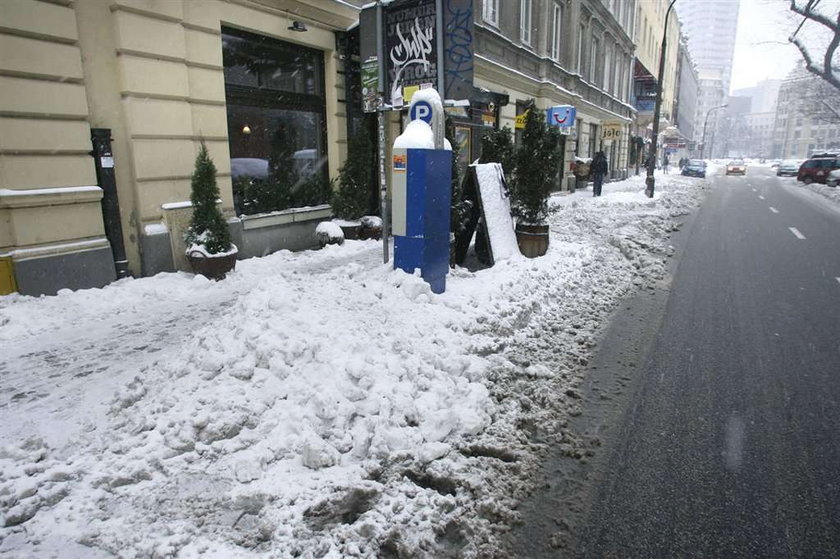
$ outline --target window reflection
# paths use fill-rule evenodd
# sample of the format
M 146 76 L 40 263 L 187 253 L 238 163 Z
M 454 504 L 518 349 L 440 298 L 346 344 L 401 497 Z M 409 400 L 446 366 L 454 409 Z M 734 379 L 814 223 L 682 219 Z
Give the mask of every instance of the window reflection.
M 323 52 L 237 30 L 223 28 L 223 52 L 230 154 L 235 206 L 238 214 L 249 215 L 297 207 L 327 203 L 331 192 L 326 172 L 325 105 L 323 95 Z

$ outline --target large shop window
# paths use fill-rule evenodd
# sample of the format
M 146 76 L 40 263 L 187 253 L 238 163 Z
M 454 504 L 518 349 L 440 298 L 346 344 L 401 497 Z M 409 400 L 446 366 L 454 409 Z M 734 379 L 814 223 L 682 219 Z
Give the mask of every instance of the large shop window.
M 331 192 L 327 171 L 323 52 L 239 30 L 222 28 L 223 57 L 231 166 L 235 207 L 238 215 L 249 215 L 297 207 L 327 203 Z

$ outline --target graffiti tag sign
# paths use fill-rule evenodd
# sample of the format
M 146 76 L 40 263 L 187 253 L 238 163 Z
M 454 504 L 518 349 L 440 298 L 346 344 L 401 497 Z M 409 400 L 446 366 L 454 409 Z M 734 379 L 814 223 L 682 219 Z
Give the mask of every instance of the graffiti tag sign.
M 383 25 L 386 68 L 386 93 L 392 101 L 403 98 L 403 88 L 437 83 L 437 62 L 435 0 L 407 0 L 402 2 L 393 4 L 385 11 Z
M 383 64 L 385 82 L 383 86 L 386 104 L 398 107 L 410 99 L 411 93 L 423 87 L 439 87 L 439 74 L 443 74 L 444 88 L 440 95 L 445 99 L 462 100 L 473 97 L 473 38 L 474 0 L 441 0 L 442 31 L 437 29 L 436 0 L 394 0 L 381 4 L 383 51 L 380 58 Z M 378 57 L 376 35 L 376 5 L 370 2 L 360 13 L 360 52 L 362 60 L 370 60 Z M 442 39 L 442 52 L 438 52 L 438 41 Z M 368 102 L 367 107 L 372 109 L 373 104 Z

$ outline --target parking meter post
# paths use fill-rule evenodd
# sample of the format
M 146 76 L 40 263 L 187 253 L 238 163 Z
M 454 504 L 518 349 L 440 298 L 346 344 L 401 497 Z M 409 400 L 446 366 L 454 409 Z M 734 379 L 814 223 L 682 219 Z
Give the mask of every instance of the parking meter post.
M 385 126 L 384 86 L 385 82 L 384 59 L 384 49 L 382 32 L 383 26 L 383 14 L 381 0 L 377 0 L 376 9 L 376 45 L 378 65 L 378 94 L 377 125 L 378 161 L 380 181 L 380 209 L 383 222 L 382 236 L 383 248 L 383 263 L 389 263 L 390 210 L 387 197 L 388 193 L 385 156 L 385 145 L 386 141 Z
M 420 268 L 421 275 L 435 293 L 444 293 L 446 277 L 449 270 L 452 151 L 443 148 L 443 107 L 437 92 L 431 88 L 415 93 L 409 108 L 409 117 L 412 121 L 401 136 L 394 141 L 391 169 L 393 229 L 394 237 L 394 266 L 410 274 Z

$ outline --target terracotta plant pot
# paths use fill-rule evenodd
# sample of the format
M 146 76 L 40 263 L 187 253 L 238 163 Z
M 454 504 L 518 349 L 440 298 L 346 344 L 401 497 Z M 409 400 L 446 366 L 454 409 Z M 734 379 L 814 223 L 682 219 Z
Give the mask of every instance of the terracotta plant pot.
M 235 269 L 237 254 L 236 252 L 219 256 L 207 256 L 197 251 L 186 254 L 194 273 L 202 275 L 209 279 L 218 281 L 224 279 L 229 272 Z
M 549 225 L 531 225 L 517 224 L 515 230 L 518 245 L 521 253 L 528 258 L 533 258 L 543 256 L 547 251 L 549 243 Z

